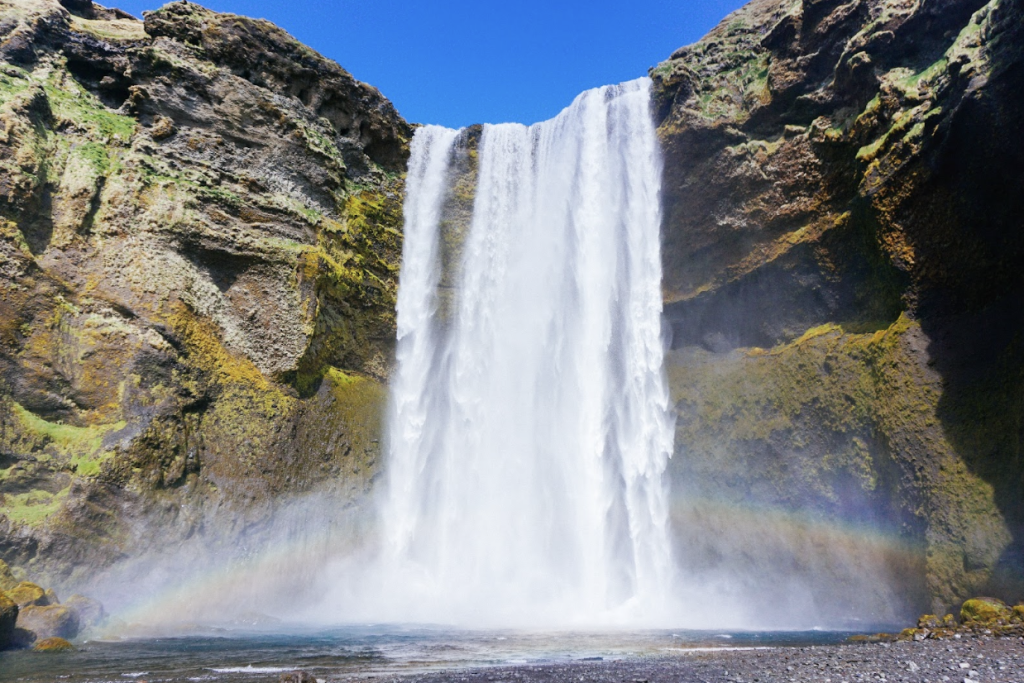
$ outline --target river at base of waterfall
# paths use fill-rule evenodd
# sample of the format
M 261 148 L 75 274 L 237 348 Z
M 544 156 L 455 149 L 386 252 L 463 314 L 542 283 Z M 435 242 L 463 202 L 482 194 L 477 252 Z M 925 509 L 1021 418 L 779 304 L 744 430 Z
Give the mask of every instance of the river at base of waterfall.
M 831 631 L 732 632 L 668 630 L 547 633 L 497 630 L 460 630 L 443 627 L 364 625 L 312 631 L 300 628 L 290 630 L 280 624 L 271 633 L 223 627 L 193 627 L 193 631 L 171 637 L 127 638 L 83 641 L 74 652 L 52 654 L 27 651 L 0 653 L 0 681 L 92 683 L 112 681 L 183 682 L 187 681 L 276 682 L 287 672 L 306 671 L 319 680 L 335 681 L 429 673 L 465 671 L 499 667 L 644 660 L 653 657 L 740 649 L 832 644 L 844 641 L 851 632 Z

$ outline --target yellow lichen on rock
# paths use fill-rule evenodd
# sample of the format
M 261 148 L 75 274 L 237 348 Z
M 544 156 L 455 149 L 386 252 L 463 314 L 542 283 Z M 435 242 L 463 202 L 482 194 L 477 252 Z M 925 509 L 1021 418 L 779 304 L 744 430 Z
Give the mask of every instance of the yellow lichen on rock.
M 50 637 L 37 641 L 33 646 L 33 651 L 42 652 L 65 652 L 75 650 L 75 647 L 66 639 L 58 637 Z
M 25 581 L 27 582 L 21 582 L 11 589 L 6 592 L 7 596 L 12 600 L 23 610 L 28 607 L 35 606 L 42 607 L 50 604 L 44 589 L 34 583 Z

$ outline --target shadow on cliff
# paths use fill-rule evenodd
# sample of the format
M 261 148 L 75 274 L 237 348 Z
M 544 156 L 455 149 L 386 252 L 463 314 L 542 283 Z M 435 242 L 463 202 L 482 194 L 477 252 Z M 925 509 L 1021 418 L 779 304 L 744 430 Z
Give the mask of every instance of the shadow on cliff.
M 929 265 L 920 272 L 919 322 L 930 341 L 927 350 L 931 367 L 941 375 L 943 392 L 936 412 L 947 440 L 966 467 L 992 487 L 995 503 L 1013 539 L 1007 544 L 986 528 L 985 516 L 971 506 L 967 492 L 947 491 L 965 506 L 965 519 L 971 523 L 953 531 L 963 535 L 962 569 L 966 591 L 981 590 L 1014 601 L 1024 599 L 1024 438 L 1024 279 L 1019 265 L 1024 261 L 1024 147 L 1015 133 L 1024 127 L 1024 65 L 1018 48 L 996 65 L 982 95 L 968 96 L 952 118 L 945 139 L 931 161 L 930 187 L 904 208 L 910 239 L 920 262 Z

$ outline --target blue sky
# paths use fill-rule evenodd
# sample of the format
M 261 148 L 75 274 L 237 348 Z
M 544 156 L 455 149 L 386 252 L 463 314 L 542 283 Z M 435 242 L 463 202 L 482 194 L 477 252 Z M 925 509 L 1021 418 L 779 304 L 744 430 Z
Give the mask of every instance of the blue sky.
M 741 0 L 590 0 L 520 0 L 511 3 L 482 0 L 206 0 L 200 3 L 215 10 L 268 19 L 350 71 L 356 78 L 378 87 L 408 121 L 459 127 L 473 123 L 515 121 L 529 123 L 553 117 L 582 90 L 645 75 L 648 68 L 667 58 L 677 47 L 694 42 L 741 4 Z M 99 0 L 141 17 L 142 11 L 160 7 L 161 0 Z

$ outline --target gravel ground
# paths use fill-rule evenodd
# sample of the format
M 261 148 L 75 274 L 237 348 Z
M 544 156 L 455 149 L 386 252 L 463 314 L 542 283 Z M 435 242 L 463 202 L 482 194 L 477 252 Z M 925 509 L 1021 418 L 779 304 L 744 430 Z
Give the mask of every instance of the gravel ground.
M 1024 683 L 1024 639 L 1010 638 L 962 637 L 948 640 L 740 650 L 682 651 L 677 655 L 614 661 L 584 661 L 561 664 L 499 667 L 436 672 L 392 679 L 401 683 L 439 683 L 444 680 L 471 683 L 665 683 L 674 682 L 737 683 L 796 682 L 813 681 L 819 683 L 858 683 L 870 681 L 903 681 L 913 683 L 988 683 L 1001 682 Z

